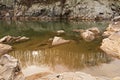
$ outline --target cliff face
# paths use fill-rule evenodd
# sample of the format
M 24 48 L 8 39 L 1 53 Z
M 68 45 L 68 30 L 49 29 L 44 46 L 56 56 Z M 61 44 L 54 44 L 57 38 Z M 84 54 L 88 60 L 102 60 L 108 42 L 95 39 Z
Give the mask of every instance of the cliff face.
M 120 1 L 118 0 L 53 0 L 53 2 L 49 2 L 49 0 L 43 0 L 45 1 L 40 0 L 36 1 L 32 0 L 35 2 L 29 2 L 25 4 L 25 2 L 18 4 L 17 1 L 13 4 L 12 2 L 11 5 L 13 5 L 14 11 L 14 16 L 21 16 L 25 15 L 24 16 L 43 17 L 43 16 L 50 17 L 59 17 L 71 19 L 109 19 L 115 16 L 119 16 L 120 14 Z M 19 0 L 18 2 L 20 2 Z M 41 1 L 40 3 L 39 1 Z

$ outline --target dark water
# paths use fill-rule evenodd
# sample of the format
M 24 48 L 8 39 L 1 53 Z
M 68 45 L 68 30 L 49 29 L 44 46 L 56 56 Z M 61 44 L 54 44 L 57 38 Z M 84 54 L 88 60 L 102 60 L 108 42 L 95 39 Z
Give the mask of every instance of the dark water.
M 5 35 L 20 36 L 25 36 L 30 37 L 30 40 L 22 43 L 10 44 L 14 46 L 14 51 L 13 51 L 9 54 L 12 55 L 18 59 L 20 60 L 23 71 L 25 75 L 29 75 L 35 73 L 43 72 L 48 71 L 58 72 L 71 71 L 81 71 L 92 74 L 93 75 L 100 76 L 104 76 L 111 77 L 120 76 L 120 60 L 114 59 L 113 59 L 101 51 L 99 48 L 101 44 L 101 39 L 97 39 L 91 42 L 86 42 L 77 36 L 79 36 L 79 34 L 73 33 L 72 30 L 75 29 L 86 29 L 90 27 L 97 27 L 102 31 L 104 31 L 108 24 L 108 22 L 56 22 L 58 21 L 54 22 L 5 22 L 1 21 L 0 24 L 0 37 L 7 36 Z M 50 42 L 48 41 L 49 39 L 55 37 L 53 36 L 58 36 L 55 32 L 58 30 L 62 30 L 60 29 L 65 30 L 66 33 L 63 35 L 58 35 L 66 39 L 69 39 L 73 41 L 70 43 L 53 47 L 49 46 Z

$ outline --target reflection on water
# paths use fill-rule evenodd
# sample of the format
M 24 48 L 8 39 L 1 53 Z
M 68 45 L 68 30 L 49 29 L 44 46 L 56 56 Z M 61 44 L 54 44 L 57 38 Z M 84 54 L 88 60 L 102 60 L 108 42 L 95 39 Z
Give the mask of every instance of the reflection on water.
M 61 22 L 10 22 L 8 23 L 0 21 L 0 37 L 2 37 L 6 35 L 21 36 L 26 36 L 31 38 L 31 40 L 26 42 L 14 44 L 12 44 L 14 47 L 14 51 L 9 54 L 12 55 L 18 59 L 19 59 L 25 75 L 29 75 L 33 73 L 37 73 L 43 71 L 50 71 L 48 70 L 55 72 L 74 71 L 82 71 L 93 74 L 94 75 L 103 76 L 101 75 L 108 76 L 110 75 L 106 74 L 106 73 L 110 72 L 108 73 L 115 71 L 115 70 L 120 72 L 120 70 L 117 68 L 120 67 L 116 62 L 116 60 L 110 59 L 112 58 L 102 52 L 99 48 L 101 41 L 101 39 L 98 39 L 92 42 L 86 42 L 76 36 L 76 34 L 71 31 L 74 29 L 87 29 L 85 28 L 96 26 L 102 31 L 104 30 L 107 24 L 103 22 L 81 22 L 77 23 Z M 47 43 L 49 39 L 50 38 L 56 36 L 55 32 L 58 30 L 62 30 L 60 29 L 65 30 L 66 34 L 61 37 L 65 37 L 64 38 L 73 40 L 71 43 L 53 47 L 50 47 Z M 114 76 L 120 76 L 120 74 L 111 74 Z M 112 69 L 116 64 L 118 67 L 113 69 Z M 118 62 L 120 62 L 120 60 L 117 61 Z M 110 68 L 106 68 L 109 66 Z

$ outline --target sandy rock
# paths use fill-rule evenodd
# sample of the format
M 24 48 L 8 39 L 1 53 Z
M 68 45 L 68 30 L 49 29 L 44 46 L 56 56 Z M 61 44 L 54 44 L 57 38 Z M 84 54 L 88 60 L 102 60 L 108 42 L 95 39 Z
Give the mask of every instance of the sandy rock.
M 0 58 L 0 80 L 25 80 L 23 74 L 22 75 L 21 71 L 18 60 L 13 57 L 9 55 L 6 54 L 4 55 Z
M 109 36 L 115 33 L 116 32 L 120 31 L 120 22 L 113 22 L 111 23 L 110 23 L 108 27 L 107 27 L 105 32 L 104 32 L 102 36 L 108 37 Z
M 52 46 L 61 45 L 59 44 L 69 43 L 70 41 L 71 40 L 66 40 L 61 37 L 59 37 L 55 36 L 52 43 Z
M 120 21 L 120 16 L 117 16 L 113 18 L 112 21 L 117 22 L 115 21 Z
M 17 37 L 11 36 L 7 35 L 9 36 L 6 36 L 0 39 L 0 43 L 12 43 L 21 42 L 29 40 L 29 38 L 24 36 L 23 37 L 19 36 Z
M 96 27 L 91 27 L 93 28 L 86 29 L 92 32 L 96 35 L 100 34 L 100 30 Z
M 95 39 L 95 34 L 92 32 L 88 30 L 84 31 L 86 32 L 81 33 L 81 37 L 86 41 L 89 42 Z
M 108 80 L 110 79 L 97 78 L 88 74 L 81 72 L 63 72 L 65 73 L 57 74 L 53 74 L 46 76 L 43 77 L 41 78 L 35 80 Z
M 108 54 L 118 58 L 120 58 L 120 31 L 118 32 L 113 34 L 107 38 L 103 39 L 102 44 L 100 47 L 102 50 Z
M 6 54 L 7 53 L 11 51 L 12 50 L 12 46 L 5 44 L 0 44 L 0 55 Z

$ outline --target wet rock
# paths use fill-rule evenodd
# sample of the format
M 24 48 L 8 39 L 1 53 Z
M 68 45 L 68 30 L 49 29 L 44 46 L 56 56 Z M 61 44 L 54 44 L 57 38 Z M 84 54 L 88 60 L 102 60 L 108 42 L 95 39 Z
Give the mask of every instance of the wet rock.
M 12 46 L 5 44 L 0 44 L 0 56 L 9 52 L 12 50 Z
M 117 32 L 111 35 L 107 38 L 103 39 L 102 44 L 100 47 L 102 50 L 108 54 L 118 58 L 120 58 L 120 43 L 119 45 L 120 41 L 120 31 L 118 32 Z
M 81 37 L 86 41 L 89 42 L 95 39 L 95 34 L 92 32 L 88 30 L 85 30 L 85 31 L 81 33 Z
M 104 32 L 102 36 L 108 37 L 109 36 L 115 33 L 116 32 L 120 31 L 120 22 L 113 22 L 111 23 L 110 23 L 108 27 L 107 27 L 105 32 Z
M 35 80 L 111 80 L 109 79 L 97 78 L 88 74 L 81 72 L 63 72 L 65 73 L 57 74 L 53 74 L 46 76 L 43 77 L 41 78 Z
M 19 36 L 17 37 L 11 36 L 7 35 L 9 36 L 6 36 L 0 39 L 0 43 L 12 43 L 21 42 L 29 40 L 29 38 L 24 36 L 23 37 Z
M 86 29 L 92 32 L 97 36 L 99 33 L 100 35 L 100 31 L 97 27 L 93 27 L 88 29 Z
M 58 35 L 63 34 L 66 32 L 63 30 L 58 30 L 57 33 Z
M 59 37 L 55 36 L 52 42 L 52 46 L 61 45 L 59 44 L 69 43 L 70 41 L 71 40 L 66 40 L 61 37 Z
M 5 54 L 6 55 L 1 56 L 0 61 L 0 80 L 25 80 L 25 79 L 21 71 L 21 70 L 18 60 L 13 57 L 9 55 Z

